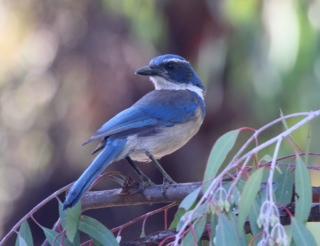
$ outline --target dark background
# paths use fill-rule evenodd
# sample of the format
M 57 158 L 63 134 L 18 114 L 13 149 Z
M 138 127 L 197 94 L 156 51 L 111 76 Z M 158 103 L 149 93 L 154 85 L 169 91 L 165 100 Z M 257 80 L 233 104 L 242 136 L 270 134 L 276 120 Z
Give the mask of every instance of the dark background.
M 229 130 L 243 126 L 258 127 L 279 116 L 280 108 L 285 114 L 319 108 L 320 100 L 320 44 L 319 40 L 320 20 L 320 1 L 269 0 L 265 1 L 248 0 L 202 1 L 198 0 L 170 1 L 130 0 L 81 1 L 61 0 L 19 0 L 13 1 L 3 0 L 0 5 L 0 231 L 2 236 L 14 223 L 48 195 L 77 178 L 92 159 L 90 152 L 94 146 L 80 147 L 82 143 L 105 121 L 137 100 L 153 87 L 148 80 L 134 75 L 135 69 L 148 63 L 151 57 L 165 53 L 176 53 L 189 59 L 207 85 L 207 114 L 205 122 L 199 133 L 184 148 L 160 161 L 177 182 L 188 182 L 201 180 L 210 149 L 217 137 Z M 90 213 L 110 228 L 121 224 L 155 207 L 112 208 Z M 35 215 L 43 225 L 50 227 L 57 218 L 57 202 L 52 202 Z M 109 169 L 132 175 L 126 162 L 118 162 Z M 319 145 L 315 143 L 319 136 L 319 126 L 314 125 L 311 150 L 319 152 Z M 143 165 L 144 170 L 157 182 L 161 181 L 160 176 L 151 165 Z M 307 129 L 296 136 L 296 141 L 303 144 Z M 150 221 L 147 232 L 162 224 L 156 220 Z M 108 182 L 101 186 L 107 188 L 115 186 Z M 41 232 L 34 230 L 39 237 Z

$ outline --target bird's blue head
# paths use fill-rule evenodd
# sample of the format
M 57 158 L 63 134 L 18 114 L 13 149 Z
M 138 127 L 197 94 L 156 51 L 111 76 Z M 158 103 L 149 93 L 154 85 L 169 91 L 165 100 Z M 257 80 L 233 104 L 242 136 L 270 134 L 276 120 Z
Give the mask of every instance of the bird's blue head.
M 204 89 L 204 85 L 200 78 L 191 65 L 187 60 L 180 56 L 171 54 L 167 54 L 165 55 L 157 56 L 150 61 L 149 65 L 137 70 L 136 74 L 145 76 L 149 76 L 154 84 L 156 89 L 185 89 L 196 90 L 199 92 L 203 93 Z

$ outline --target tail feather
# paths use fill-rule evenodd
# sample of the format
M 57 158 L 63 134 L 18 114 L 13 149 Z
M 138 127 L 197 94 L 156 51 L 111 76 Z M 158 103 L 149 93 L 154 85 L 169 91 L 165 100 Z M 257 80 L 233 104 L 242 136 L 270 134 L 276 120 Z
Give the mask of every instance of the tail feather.
M 103 171 L 107 167 L 114 161 L 117 160 L 123 151 L 125 146 L 126 140 L 122 139 L 109 139 L 107 143 L 103 149 L 99 154 L 92 162 L 89 166 L 72 186 L 64 202 L 63 207 L 65 209 L 73 206 L 80 200 L 83 195 L 90 187 L 96 179 Z

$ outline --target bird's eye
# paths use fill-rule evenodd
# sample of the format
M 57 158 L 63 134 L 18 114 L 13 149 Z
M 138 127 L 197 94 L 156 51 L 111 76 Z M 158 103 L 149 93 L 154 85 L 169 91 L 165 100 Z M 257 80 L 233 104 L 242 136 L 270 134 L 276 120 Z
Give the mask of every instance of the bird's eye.
M 169 62 L 165 64 L 166 69 L 169 70 L 173 70 L 175 66 L 175 63 L 173 62 Z

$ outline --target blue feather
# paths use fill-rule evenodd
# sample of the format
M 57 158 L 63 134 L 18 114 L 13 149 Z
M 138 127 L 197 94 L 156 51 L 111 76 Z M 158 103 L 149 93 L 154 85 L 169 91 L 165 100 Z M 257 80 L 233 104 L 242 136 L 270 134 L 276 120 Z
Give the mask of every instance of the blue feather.
M 98 176 L 100 174 L 114 161 L 117 160 L 123 151 L 126 143 L 126 139 L 109 139 L 106 145 L 96 158 L 92 162 L 89 166 L 80 177 L 72 186 L 65 200 L 63 205 L 63 209 L 65 209 L 73 206 L 79 201 L 83 194 L 87 191 Z
M 169 127 L 179 123 L 183 123 L 194 118 L 198 107 L 201 106 L 203 117 L 205 113 L 205 108 L 203 100 L 195 93 L 188 90 L 155 90 L 150 92 L 143 97 L 129 108 L 119 113 L 103 125 L 97 131 L 85 144 L 89 143 L 95 140 L 99 140 L 110 136 L 119 134 L 122 135 L 125 133 L 128 135 L 154 127 Z

